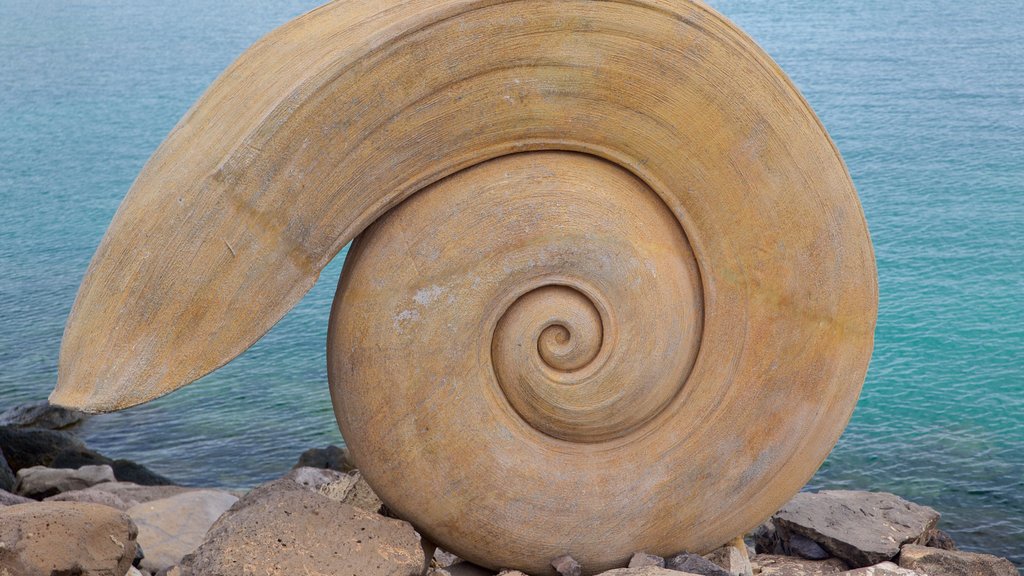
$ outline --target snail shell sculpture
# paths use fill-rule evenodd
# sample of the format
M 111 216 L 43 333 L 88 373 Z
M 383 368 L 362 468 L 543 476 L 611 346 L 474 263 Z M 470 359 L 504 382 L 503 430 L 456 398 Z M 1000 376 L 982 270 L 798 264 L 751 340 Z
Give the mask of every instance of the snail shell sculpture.
M 295 305 L 341 248 L 353 241 L 333 305 L 329 334 L 329 378 L 337 419 L 356 464 L 389 507 L 443 547 L 482 565 L 549 574 L 549 559 L 568 552 L 591 573 L 622 565 L 632 552 L 706 551 L 749 529 L 780 506 L 809 479 L 839 437 L 856 403 L 872 349 L 878 294 L 872 249 L 859 201 L 839 155 L 819 121 L 786 76 L 752 40 L 706 5 L 690 0 L 537 1 L 432 0 L 393 2 L 355 0 L 328 4 L 283 26 L 255 44 L 221 75 L 163 142 L 133 184 L 90 265 L 67 324 L 54 403 L 92 411 L 110 411 L 152 400 L 209 373 L 244 351 Z

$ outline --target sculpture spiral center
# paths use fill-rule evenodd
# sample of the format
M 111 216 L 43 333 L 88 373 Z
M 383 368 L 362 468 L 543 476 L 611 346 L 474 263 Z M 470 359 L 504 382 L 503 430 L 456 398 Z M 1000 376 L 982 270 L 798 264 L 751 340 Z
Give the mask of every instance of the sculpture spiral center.
M 538 357 L 545 365 L 558 372 L 571 372 L 582 369 L 592 362 L 601 350 L 603 338 L 603 325 L 600 313 L 590 299 L 575 289 L 566 286 L 550 285 L 530 291 L 518 299 L 506 312 L 495 333 L 495 342 L 504 342 L 519 335 L 535 339 Z M 510 345 L 518 345 L 513 340 Z

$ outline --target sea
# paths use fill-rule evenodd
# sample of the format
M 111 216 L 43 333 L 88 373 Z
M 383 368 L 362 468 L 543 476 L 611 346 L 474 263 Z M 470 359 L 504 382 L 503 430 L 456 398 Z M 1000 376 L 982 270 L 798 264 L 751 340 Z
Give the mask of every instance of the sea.
M 845 158 L 860 195 L 876 251 L 881 291 L 874 355 L 860 401 L 844 435 L 808 487 L 889 491 L 943 512 L 941 524 L 963 548 L 1006 556 L 1024 568 L 1024 3 L 1020 0 L 776 0 L 713 0 L 709 3 L 748 32 L 787 72 L 821 118 Z M 0 408 L 45 398 L 54 385 L 62 329 L 87 264 L 117 206 L 147 158 L 211 81 L 249 45 L 276 26 L 317 6 L 316 1 L 0 0 Z M 245 487 L 283 474 L 306 448 L 343 443 L 332 414 L 326 380 L 325 339 L 330 304 L 345 254 L 335 258 L 303 301 L 249 351 L 222 369 L 181 390 L 143 406 L 89 419 L 78 431 L 90 446 L 110 456 L 132 459 L 184 484 Z

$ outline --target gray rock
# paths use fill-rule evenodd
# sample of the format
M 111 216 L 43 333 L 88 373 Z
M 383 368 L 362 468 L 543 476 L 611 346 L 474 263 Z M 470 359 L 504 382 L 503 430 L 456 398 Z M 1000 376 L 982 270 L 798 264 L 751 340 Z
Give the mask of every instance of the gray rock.
M 85 420 L 86 414 L 78 411 L 58 406 L 54 406 L 45 401 L 40 401 L 14 406 L 0 413 L 0 425 L 18 428 L 30 428 L 56 430 L 71 427 Z
M 256 488 L 246 495 L 211 527 L 203 544 L 193 553 L 185 557 L 181 564 L 182 572 L 195 575 L 237 576 L 253 574 L 268 576 L 303 574 L 313 565 L 320 574 L 358 574 L 362 576 L 418 576 L 425 571 L 427 558 L 418 535 L 409 523 L 374 514 L 331 500 L 290 481 L 279 481 Z
M 56 469 L 39 466 L 24 468 L 18 471 L 15 492 L 20 495 L 35 499 L 40 499 L 67 491 L 84 489 L 102 483 L 115 481 L 111 467 L 105 466 L 84 466 L 76 470 L 68 469 Z
M 329 444 L 326 448 L 316 448 L 310 449 L 302 453 L 294 467 L 308 467 L 328 469 L 346 473 L 356 469 L 356 467 L 350 458 L 348 449 Z
M 54 468 L 78 468 L 85 465 L 110 465 L 118 481 L 129 482 L 141 485 L 174 485 L 174 482 L 138 463 L 124 459 L 112 459 L 88 448 L 83 447 L 64 450 L 57 454 L 50 466 Z
M 438 547 L 435 550 L 433 556 L 433 564 L 439 567 L 444 568 L 463 561 L 461 558 L 454 554 L 446 551 Z
M 939 548 L 945 550 L 955 551 L 958 549 L 952 537 L 944 531 L 936 528 L 928 532 L 923 545 L 928 547 Z
M 19 504 L 35 502 L 34 500 L 14 494 L 0 488 L 0 506 L 9 506 Z
M 282 478 L 290 480 L 311 490 L 315 491 L 323 485 L 338 481 L 347 478 L 345 474 L 334 470 L 309 467 L 296 467 Z
M 648 566 L 646 567 L 626 568 L 616 569 L 600 573 L 598 576 L 680 576 L 682 572 L 654 566 Z
M 0 490 L 8 491 L 13 490 L 16 483 L 16 477 L 13 471 L 10 467 L 5 458 L 2 449 L 0 449 Z
M 582 572 L 582 567 L 576 560 L 569 555 L 562 555 L 552 560 L 550 564 L 555 571 L 561 576 L 581 576 Z
M 126 502 L 113 493 L 98 489 L 94 486 L 86 489 L 69 491 L 47 497 L 43 500 L 48 501 L 83 502 L 105 505 L 120 510 L 125 511 L 133 505 Z
M 331 499 L 371 512 L 379 512 L 383 503 L 366 482 L 358 471 L 354 471 L 331 483 L 321 485 L 318 489 L 319 493 Z
M 831 554 L 823 548 L 816 542 L 798 533 L 790 533 L 785 544 L 785 548 L 788 554 L 811 560 L 823 560 L 831 557 Z
M 872 566 L 857 569 L 842 573 L 845 576 L 927 576 L 914 571 L 902 568 L 890 562 L 886 561 Z M 929 576 L 937 576 L 935 575 L 926 575 Z
M 752 560 L 759 566 L 761 576 L 826 576 L 843 572 L 849 570 L 849 565 L 841 559 L 833 558 L 822 560 L 808 560 L 791 556 L 759 554 Z
M 946 550 L 916 545 L 907 545 L 902 548 L 899 560 L 899 566 L 908 569 L 931 576 L 1019 576 L 1017 570 L 1009 560 L 991 555 L 958 551 Z
M 639 568 L 653 566 L 663 568 L 665 567 L 665 560 L 663 557 L 644 552 L 635 552 L 628 563 L 628 568 Z
M 192 488 L 176 486 L 143 486 L 127 482 L 106 482 L 83 490 L 71 491 L 46 498 L 47 501 L 76 501 L 100 503 L 124 510 L 141 503 L 161 499 L 196 490 L 196 488 Z
M 497 574 L 499 576 L 528 576 L 525 574 L 517 570 L 503 570 Z
M 108 507 L 94 504 L 65 502 L 44 502 L 0 508 L 0 574 L 31 575 L 125 576 L 136 553 L 136 527 L 124 513 Z
M 903 544 L 921 542 L 929 530 L 933 529 L 940 516 L 934 509 L 912 503 L 892 494 L 837 490 L 798 494 L 771 518 L 782 542 L 788 542 L 791 534 L 799 534 L 813 540 L 834 556 L 841 558 L 854 567 L 872 566 L 895 558 Z
M 167 498 L 141 503 L 126 510 L 138 527 L 138 541 L 146 553 L 140 564 L 140 568 L 153 572 L 178 564 L 184 556 L 195 550 L 202 542 L 211 525 L 239 499 L 223 491 L 202 489 L 189 491 Z
M 731 576 L 730 573 L 719 566 L 699 555 L 684 552 L 667 558 L 665 567 L 671 570 L 682 572 L 686 572 L 703 576 Z
M 771 520 L 767 520 L 755 528 L 751 534 L 755 544 L 755 552 L 758 554 L 783 555 L 787 555 L 782 542 L 774 525 Z
M 21 469 L 36 466 L 50 466 L 55 458 L 61 451 L 71 448 L 86 448 L 81 440 L 69 433 L 60 431 L 31 429 L 23 429 L 7 426 L 0 426 L 0 447 L 9 466 L 15 473 Z

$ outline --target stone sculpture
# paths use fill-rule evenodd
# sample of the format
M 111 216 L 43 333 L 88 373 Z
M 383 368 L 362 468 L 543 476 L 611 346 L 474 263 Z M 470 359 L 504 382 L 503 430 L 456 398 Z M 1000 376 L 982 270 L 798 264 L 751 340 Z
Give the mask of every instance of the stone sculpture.
M 94 412 L 126 408 L 166 394 L 225 364 L 256 341 L 298 301 L 341 248 L 353 241 L 333 306 L 328 347 L 330 383 L 336 414 L 354 461 L 388 507 L 445 548 L 482 565 L 546 574 L 551 559 L 569 553 L 590 573 L 625 564 L 633 553 L 704 552 L 742 533 L 776 510 L 808 480 L 836 442 L 856 402 L 871 354 L 878 288 L 871 245 L 857 196 L 838 152 L 809 106 L 773 61 L 736 27 L 700 2 L 685 0 L 544 1 L 416 0 L 388 3 L 354 0 L 328 4 L 267 35 L 224 72 L 173 130 L 135 181 L 93 259 L 67 324 L 54 403 Z

